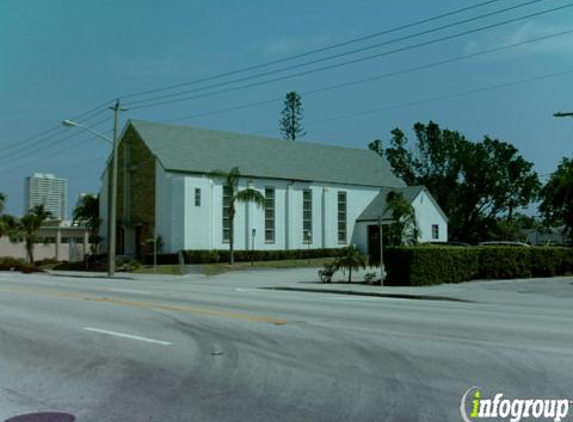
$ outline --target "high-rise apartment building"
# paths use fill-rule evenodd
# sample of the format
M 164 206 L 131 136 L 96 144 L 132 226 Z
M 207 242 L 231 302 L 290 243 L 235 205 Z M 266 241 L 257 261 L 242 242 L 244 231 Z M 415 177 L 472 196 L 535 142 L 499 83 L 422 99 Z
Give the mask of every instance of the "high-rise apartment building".
M 52 174 L 35 173 L 34 175 L 26 178 L 25 189 L 25 212 L 37 205 L 44 205 L 45 210 L 50 212 L 55 219 L 65 220 L 66 216 L 67 198 L 67 179 L 58 178 Z

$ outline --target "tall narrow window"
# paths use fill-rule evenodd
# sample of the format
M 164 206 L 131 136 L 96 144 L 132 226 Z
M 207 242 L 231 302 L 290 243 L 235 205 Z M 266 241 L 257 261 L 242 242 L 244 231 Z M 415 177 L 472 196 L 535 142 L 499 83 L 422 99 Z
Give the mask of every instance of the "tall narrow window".
M 312 244 L 312 191 L 309 189 L 305 189 L 303 192 L 303 243 L 308 244 Z
M 222 214 L 223 242 L 226 243 L 230 242 L 230 221 L 228 213 L 232 195 L 231 189 L 227 187 L 223 187 L 223 195 Z
M 275 189 L 271 187 L 267 187 L 265 190 L 265 243 L 275 243 Z
M 338 204 L 337 208 L 338 212 L 338 244 L 345 244 L 347 241 L 347 197 L 346 192 L 342 191 L 338 191 Z
M 435 239 L 439 239 L 439 225 L 437 224 L 432 224 L 432 239 L 437 240 Z
M 199 188 L 195 188 L 194 195 L 195 206 L 197 207 L 201 206 L 201 189 Z

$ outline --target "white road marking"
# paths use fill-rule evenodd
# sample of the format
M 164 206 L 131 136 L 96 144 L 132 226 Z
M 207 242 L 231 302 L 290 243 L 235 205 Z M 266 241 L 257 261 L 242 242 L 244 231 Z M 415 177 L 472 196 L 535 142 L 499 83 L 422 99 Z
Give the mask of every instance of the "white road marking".
M 124 338 L 158 344 L 163 345 L 171 345 L 172 343 L 164 341 L 156 340 L 144 337 L 121 333 L 110 331 L 94 328 L 88 327 L 83 328 L 88 331 L 103 334 Z
M 113 288 L 108 289 L 108 290 L 120 292 L 135 293 L 148 295 L 152 293 L 151 292 L 128 289 L 114 288 Z

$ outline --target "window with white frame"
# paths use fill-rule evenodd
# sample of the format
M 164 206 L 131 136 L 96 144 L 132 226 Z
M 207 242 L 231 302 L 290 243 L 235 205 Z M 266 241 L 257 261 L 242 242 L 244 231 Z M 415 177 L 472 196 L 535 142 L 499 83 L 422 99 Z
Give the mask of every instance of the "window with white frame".
M 228 212 L 229 212 L 229 208 L 232 196 L 232 190 L 224 185 L 223 189 L 223 193 L 222 216 L 222 225 L 223 229 L 222 238 L 223 242 L 226 243 L 230 242 L 230 220 Z
M 346 244 L 347 240 L 347 195 L 345 191 L 338 191 L 337 204 L 338 226 L 338 244 Z
M 272 187 L 266 187 L 265 192 L 265 243 L 275 243 L 275 189 Z
M 303 243 L 308 244 L 312 244 L 312 193 L 311 189 L 305 189 L 303 192 Z

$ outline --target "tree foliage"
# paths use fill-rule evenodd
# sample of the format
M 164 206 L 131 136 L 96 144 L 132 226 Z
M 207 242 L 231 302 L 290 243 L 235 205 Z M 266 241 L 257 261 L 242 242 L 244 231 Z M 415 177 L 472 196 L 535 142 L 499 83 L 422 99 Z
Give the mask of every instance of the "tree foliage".
M 77 222 L 82 223 L 94 233 L 98 232 L 101 222 L 99 214 L 99 195 L 86 195 L 81 198 L 80 204 L 73 210 L 73 223 Z
M 52 216 L 50 212 L 45 210 L 44 205 L 36 205 L 29 210 L 26 214 L 19 219 L 12 218 L 8 223 L 8 235 L 11 241 L 16 242 L 24 241 L 28 263 L 34 263 L 34 246 L 38 239 L 37 233 L 44 222 Z
M 227 209 L 229 220 L 229 264 L 234 264 L 234 220 L 236 212 L 236 202 L 254 203 L 259 207 L 264 208 L 265 204 L 265 197 L 259 192 L 251 188 L 249 188 L 242 190 L 238 190 L 238 185 L 240 180 L 241 174 L 238 167 L 234 167 L 228 172 L 217 170 L 211 173 L 213 177 L 221 179 L 223 182 L 223 190 L 228 193 L 228 200 Z
M 556 226 L 564 225 L 567 234 L 573 240 L 573 159 L 567 158 L 563 158 L 556 171 L 552 173 L 548 181 L 542 189 L 540 196 L 542 200 L 539 209 L 542 214 L 547 225 Z
M 485 136 L 481 142 L 472 142 L 458 132 L 440 128 L 438 124 L 431 121 L 427 124 L 416 123 L 413 128 L 416 140 L 411 148 L 404 133 L 398 128 L 391 131 L 390 146 L 383 150 L 383 155 L 391 165 L 396 175 L 409 185 L 425 185 L 449 218 L 449 232 L 452 239 L 474 242 L 487 239 L 488 231 L 501 220 L 512 221 L 514 212 L 517 208 L 526 206 L 536 199 L 540 186 L 539 180 L 532 163 L 525 160 L 512 144 Z
M 350 245 L 347 247 L 343 248 L 340 256 L 338 256 L 335 262 L 335 267 L 344 271 L 348 270 L 348 283 L 351 283 L 352 271 L 357 270 L 361 268 L 366 268 L 366 259 L 361 253 L 359 249 L 354 245 Z
M 73 210 L 73 223 L 83 223 L 90 231 L 90 235 L 89 239 L 91 246 L 91 250 L 92 254 L 97 254 L 99 244 L 102 240 L 101 236 L 98 235 L 101 222 L 99 211 L 99 195 L 86 195 L 83 196 L 79 205 Z
M 301 97 L 297 92 L 292 91 L 287 93 L 285 97 L 284 106 L 279 123 L 280 132 L 285 139 L 294 141 L 306 134 L 302 126 L 303 113 L 303 109 Z
M 416 217 L 414 208 L 411 203 L 404 199 L 401 193 L 390 191 L 387 196 L 387 208 L 384 210 L 384 214 L 389 211 L 394 222 L 388 226 L 388 244 L 392 246 L 411 245 L 417 244 L 420 232 Z

